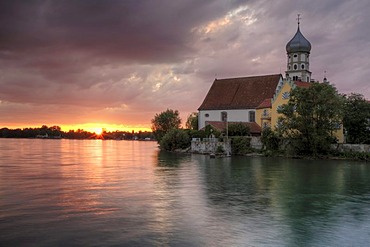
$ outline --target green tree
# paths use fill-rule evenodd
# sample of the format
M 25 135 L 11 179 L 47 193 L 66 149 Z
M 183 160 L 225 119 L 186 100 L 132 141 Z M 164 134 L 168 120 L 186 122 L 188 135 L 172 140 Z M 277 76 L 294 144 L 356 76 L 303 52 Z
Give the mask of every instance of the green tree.
M 153 119 L 151 121 L 152 125 L 151 128 L 155 137 L 159 144 L 163 137 L 168 131 L 172 129 L 176 129 L 180 128 L 181 123 L 181 119 L 180 119 L 178 110 L 167 109 L 167 110 L 155 115 Z
M 319 83 L 313 83 L 309 88 L 296 88 L 291 91 L 289 102 L 281 107 L 278 111 L 284 117 L 280 117 L 278 123 L 278 129 L 282 135 L 285 141 L 296 154 L 300 154 L 316 156 L 324 154 L 330 150 L 330 145 L 334 140 L 333 133 L 339 128 L 342 121 L 343 97 L 339 96 L 335 88 L 329 84 Z
M 163 150 L 169 151 L 173 151 L 177 149 L 185 149 L 189 147 L 190 147 L 191 143 L 190 137 L 189 136 L 185 130 L 181 129 L 170 129 L 161 139 L 160 144 L 160 148 Z
M 240 136 L 236 136 L 231 138 L 231 149 L 233 154 L 240 155 L 244 155 L 248 153 L 252 152 L 252 150 L 250 144 L 251 139 L 250 137 Z
M 228 135 L 231 136 L 246 136 L 250 135 L 250 129 L 246 124 L 240 123 L 233 123 L 228 125 Z
M 353 93 L 346 97 L 344 111 L 343 125 L 347 133 L 347 143 L 356 143 L 360 144 L 363 143 L 370 144 L 370 103 L 360 94 L 355 94 Z
M 277 132 L 274 131 L 270 128 L 266 128 L 262 130 L 261 141 L 263 145 L 264 148 L 269 151 L 278 151 L 279 149 L 280 141 L 280 137 L 279 137 Z
M 194 112 L 190 114 L 187 119 L 186 124 L 186 128 L 192 130 L 197 130 L 198 128 L 198 113 L 196 112 Z

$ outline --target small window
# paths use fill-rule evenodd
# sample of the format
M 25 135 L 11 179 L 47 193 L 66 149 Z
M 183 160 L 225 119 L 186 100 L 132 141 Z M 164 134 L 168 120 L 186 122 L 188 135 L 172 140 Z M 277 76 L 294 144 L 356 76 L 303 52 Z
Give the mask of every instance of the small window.
M 304 69 L 305 67 L 303 63 L 301 66 L 301 69 Z
M 227 112 L 221 112 L 221 121 L 226 122 L 227 120 Z
M 253 111 L 249 111 L 249 122 L 255 122 L 255 112 Z
M 288 69 L 289 70 L 291 70 L 291 66 L 289 64 Z
M 282 98 L 285 99 L 289 99 L 290 95 L 290 93 L 289 92 L 285 92 L 282 94 Z
M 208 112 L 207 114 L 206 112 L 205 117 L 207 117 L 208 119 L 209 115 Z
M 263 129 L 265 129 L 269 127 L 269 126 L 268 122 L 263 122 Z
M 266 109 L 263 110 L 263 115 L 264 117 L 268 117 L 268 110 Z
M 299 56 L 296 54 L 294 54 L 294 58 L 297 58 Z
M 297 64 L 294 64 L 294 70 L 297 70 L 298 68 Z

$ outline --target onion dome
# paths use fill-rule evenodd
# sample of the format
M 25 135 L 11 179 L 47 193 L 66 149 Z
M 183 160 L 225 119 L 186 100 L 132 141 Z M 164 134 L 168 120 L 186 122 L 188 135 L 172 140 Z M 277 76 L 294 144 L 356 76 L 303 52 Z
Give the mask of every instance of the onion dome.
M 310 43 L 303 35 L 300 31 L 299 25 L 296 33 L 294 37 L 287 43 L 286 48 L 287 53 L 302 52 L 306 52 L 310 53 L 311 48 L 311 44 Z

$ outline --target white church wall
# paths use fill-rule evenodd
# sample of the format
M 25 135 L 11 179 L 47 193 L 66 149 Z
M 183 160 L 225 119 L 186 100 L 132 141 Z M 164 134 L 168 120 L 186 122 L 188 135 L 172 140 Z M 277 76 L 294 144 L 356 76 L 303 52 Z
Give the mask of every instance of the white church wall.
M 199 113 L 199 121 L 198 123 L 199 129 L 205 127 L 205 122 L 208 121 L 222 121 L 221 116 L 221 112 L 225 112 L 226 111 L 227 113 L 228 122 L 249 122 L 249 112 L 252 111 L 257 111 L 254 109 L 241 109 L 243 110 L 201 110 Z M 207 116 L 208 113 L 208 118 Z

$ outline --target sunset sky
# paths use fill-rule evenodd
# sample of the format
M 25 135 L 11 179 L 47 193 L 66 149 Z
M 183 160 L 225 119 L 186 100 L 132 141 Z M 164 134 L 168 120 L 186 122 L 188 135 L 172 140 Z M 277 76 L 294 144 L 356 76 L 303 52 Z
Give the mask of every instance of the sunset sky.
M 202 102 L 215 77 L 220 78 L 284 73 L 286 68 L 286 56 L 285 45 L 295 34 L 297 27 L 297 13 L 301 14 L 301 31 L 312 44 L 310 63 L 313 78 L 322 81 L 325 70 L 328 79 L 342 93 L 359 92 L 370 100 L 370 13 L 370 0 L 276 0 L 216 0 L 212 1 L 188 0 L 136 0 L 114 1 L 107 0 L 45 1 L 31 1 L 0 0 L 0 127 L 29 127 L 59 125 L 62 129 L 103 127 L 109 130 L 150 130 L 150 121 L 154 115 L 169 108 L 179 110 L 184 123 L 190 112 L 196 111 Z

